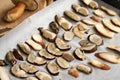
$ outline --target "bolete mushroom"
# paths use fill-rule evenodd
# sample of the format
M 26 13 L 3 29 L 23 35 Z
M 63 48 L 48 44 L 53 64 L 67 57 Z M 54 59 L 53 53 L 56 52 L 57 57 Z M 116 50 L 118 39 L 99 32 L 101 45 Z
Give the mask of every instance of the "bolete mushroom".
M 38 5 L 36 1 L 34 0 L 13 0 L 11 1 L 15 4 L 15 8 L 14 6 L 11 10 L 10 9 L 4 17 L 4 20 L 8 22 L 12 22 L 16 20 L 20 17 L 22 17 L 20 16 L 24 13 L 25 9 L 31 11 L 33 11 L 37 9 L 38 7 Z
M 115 17 L 114 16 L 111 20 L 113 24 L 114 24 L 119 27 L 120 27 L 120 19 Z
M 65 33 L 64 31 L 63 38 L 63 39 L 67 41 L 71 41 L 74 37 L 74 33 L 71 31 L 66 31 Z
M 49 25 L 52 31 L 57 34 L 59 33 L 59 28 L 58 24 L 54 21 L 52 21 Z
M 102 10 L 98 9 L 96 11 L 95 9 L 93 13 L 97 16 L 103 18 L 105 18 L 105 14 Z
M 73 61 L 74 59 L 73 55 L 69 53 L 65 53 L 65 51 L 62 56 L 63 58 L 69 62 Z
M 23 61 L 24 59 L 21 53 L 18 49 L 14 49 L 13 51 L 13 55 L 14 55 L 16 59 Z

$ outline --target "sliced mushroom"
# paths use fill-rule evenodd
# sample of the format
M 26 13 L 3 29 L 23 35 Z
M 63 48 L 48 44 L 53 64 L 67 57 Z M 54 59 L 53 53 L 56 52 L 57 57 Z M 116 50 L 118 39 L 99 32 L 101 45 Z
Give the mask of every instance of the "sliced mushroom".
M 56 59 L 55 58 L 55 56 L 54 56 L 46 51 L 47 50 L 43 49 L 39 51 L 39 55 L 44 58 L 48 60 Z
M 107 19 L 105 20 L 106 19 L 102 20 L 102 22 L 104 26 L 112 31 L 117 32 L 117 33 L 120 32 L 120 28 L 114 25 L 113 25 L 111 21 Z
M 71 46 L 66 43 L 61 39 L 60 38 L 56 38 L 55 43 L 58 48 L 63 51 L 70 50 L 71 48 Z
M 20 69 L 18 64 L 15 64 L 13 67 L 12 65 L 11 72 L 15 77 L 22 78 L 26 78 L 28 76 L 26 72 L 25 71 Z
M 81 44 L 79 45 L 83 47 L 88 45 L 89 43 L 89 41 L 87 40 L 82 40 L 78 43 Z
M 74 77 L 77 78 L 79 77 L 79 73 L 78 70 L 74 69 L 76 68 L 70 68 L 72 69 L 68 70 L 68 73 Z
M 82 31 L 87 30 L 86 25 L 81 23 L 80 23 L 76 25 L 80 31 Z
M 58 65 L 53 61 L 50 61 L 47 65 L 47 69 L 50 74 L 54 75 L 58 75 L 60 71 L 60 69 Z
M 58 57 L 60 58 L 56 58 L 58 59 L 56 60 L 58 65 L 62 68 L 65 69 L 69 68 L 69 64 L 66 60 L 61 57 Z
M 87 53 L 92 53 L 96 51 L 97 49 L 97 45 L 95 44 L 88 44 L 88 45 L 81 47 L 81 51 L 82 50 Z
M 107 48 L 120 52 L 120 46 L 116 45 L 111 45 L 107 46 Z
M 74 33 L 70 31 L 66 31 L 63 36 L 64 40 L 69 41 L 71 41 L 74 37 Z
M 40 80 L 53 80 L 51 76 L 51 75 L 48 74 L 48 73 L 41 71 L 39 71 L 35 73 L 35 76 Z
M 89 5 L 91 1 L 94 1 L 92 0 L 81 0 L 87 5 Z
M 67 53 L 63 53 L 62 57 L 69 62 L 73 61 L 74 59 L 75 58 L 71 55 L 73 54 Z
M 102 10 L 98 9 L 96 11 L 95 9 L 93 13 L 97 16 L 103 18 L 105 18 L 105 14 Z
M 81 64 L 77 65 L 77 70 L 78 70 L 87 74 L 93 73 L 92 72 L 92 67 L 89 66 L 84 64 Z
M 107 52 L 99 52 L 94 55 L 102 59 L 111 63 L 118 64 L 116 63 L 120 63 L 120 56 L 117 55 L 113 53 Z
M 21 69 L 30 74 L 33 74 L 38 71 L 35 66 L 27 63 L 22 63 L 20 66 Z
M 120 27 L 120 19 L 115 17 L 111 19 L 112 23 L 115 24 L 115 25 Z
M 36 33 L 32 35 L 32 39 L 39 44 L 44 48 L 46 47 L 45 44 L 45 43 L 42 38 L 42 36 L 38 33 Z
M 21 53 L 18 49 L 14 49 L 13 51 L 13 55 L 14 55 L 16 59 L 23 61 L 24 61 L 23 55 Z
M 77 48 L 78 49 L 75 49 L 74 53 L 73 53 L 75 57 L 76 58 L 80 60 L 85 60 L 86 58 L 85 54 L 81 49 Z
M 0 67 L 0 80 L 10 80 L 10 79 L 6 70 L 6 68 L 2 67 Z
M 59 29 L 58 24 L 54 21 L 52 21 L 49 25 L 53 32 L 57 34 L 59 33 Z
M 56 14 L 55 19 L 59 25 L 61 27 L 65 30 L 67 31 L 71 29 L 72 27 L 72 23 L 68 21 L 68 20 L 63 17 L 59 15 L 57 15 Z
M 78 15 L 71 11 L 67 10 L 63 13 L 71 19 L 75 21 L 80 21 L 80 17 Z
M 42 49 L 42 46 L 39 44 L 30 39 L 26 41 L 27 44 L 31 46 L 34 50 L 38 51 Z
M 98 60 L 92 60 L 88 62 L 90 63 L 88 64 L 90 64 L 95 67 L 103 70 L 110 70 L 110 66 L 106 64 L 105 63 Z
M 35 77 L 27 77 L 26 80 L 39 80 Z
M 47 51 L 53 55 L 58 56 L 62 56 L 63 52 L 62 52 L 57 48 L 55 47 L 54 43 L 49 43 L 47 47 Z
M 103 40 L 102 37 L 94 33 L 95 34 L 91 34 L 88 36 L 88 40 L 93 43 L 94 43 L 98 46 L 102 45 L 103 44 Z
M 101 6 L 101 10 L 102 10 L 107 13 L 107 14 L 111 16 L 115 16 L 117 13 L 114 11 L 104 6 Z
M 95 26 L 96 24 L 97 23 L 89 19 L 82 19 L 81 21 L 86 24 L 90 26 Z
M 31 53 L 32 53 L 30 48 L 26 43 L 20 42 L 22 43 L 18 43 L 19 48 L 25 53 L 28 55 Z
M 38 57 L 33 54 L 29 54 L 28 58 L 27 59 L 28 62 L 39 66 L 39 65 L 43 65 L 46 64 L 46 60 L 40 57 Z
M 113 38 L 115 33 L 110 31 L 110 30 L 106 28 L 101 24 L 97 24 L 95 27 L 98 32 L 102 35 L 108 38 Z
M 57 36 L 56 34 L 46 29 L 41 28 L 37 29 L 39 30 L 42 36 L 46 39 L 51 42 L 54 42 Z
M 12 51 L 9 51 L 6 55 L 6 60 L 12 64 L 13 65 L 15 65 L 17 62 L 16 58 L 14 57 L 16 56 L 14 56 Z
M 4 60 L 1 60 L 0 58 L 0 66 L 5 66 L 9 64 Z
M 99 6 L 97 2 L 93 0 L 89 3 L 89 6 L 94 9 L 98 8 Z
M 90 18 L 95 21 L 98 22 L 102 21 L 99 19 L 101 18 L 99 18 L 95 16 L 91 16 Z

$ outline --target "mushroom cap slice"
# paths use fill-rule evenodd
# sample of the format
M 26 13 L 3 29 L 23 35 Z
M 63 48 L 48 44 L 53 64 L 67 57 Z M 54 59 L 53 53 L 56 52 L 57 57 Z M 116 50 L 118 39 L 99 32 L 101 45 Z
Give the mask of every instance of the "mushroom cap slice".
M 53 32 L 57 34 L 59 33 L 59 28 L 58 24 L 54 21 L 52 21 L 49 25 Z
M 89 3 L 89 6 L 94 9 L 98 8 L 99 6 L 97 2 L 93 0 Z
M 71 41 L 74 37 L 74 33 L 70 31 L 66 31 L 63 36 L 64 40 L 69 41 Z
M 119 27 L 120 27 L 120 19 L 115 17 L 111 19 L 112 23 Z
M 69 64 L 66 60 L 61 57 L 60 57 L 56 59 L 57 63 L 61 68 L 65 69 L 69 68 Z
M 110 31 L 110 30 L 106 28 L 101 24 L 97 24 L 95 27 L 98 32 L 102 35 L 108 38 L 113 38 L 115 33 Z
M 47 51 L 51 54 L 55 56 L 62 56 L 63 52 L 62 52 L 57 48 L 56 47 L 54 44 L 55 43 L 49 43 L 47 47 Z
M 35 76 L 40 80 L 53 80 L 51 76 L 52 75 L 46 74 L 48 73 L 41 71 L 39 71 L 35 73 Z
M 116 45 L 111 45 L 107 46 L 107 48 L 120 52 L 120 46 Z
M 95 26 L 96 24 L 97 23 L 93 21 L 88 19 L 82 19 L 81 21 L 86 24 L 90 26 Z
M 27 77 L 26 80 L 39 80 L 35 77 Z
M 43 49 L 39 51 L 39 54 L 40 56 L 45 58 L 46 59 L 50 60 L 55 59 L 55 56 L 54 56 L 46 51 L 47 50 Z
M 68 53 L 63 53 L 62 57 L 66 60 L 70 62 L 74 60 L 74 56 L 73 58 L 72 54 Z
M 63 51 L 70 50 L 71 48 L 71 46 L 66 43 L 61 39 L 60 38 L 56 38 L 55 43 L 58 48 Z
M 14 49 L 13 51 L 13 55 L 14 55 L 16 59 L 23 61 L 24 61 L 24 59 L 21 53 L 18 49 Z
M 10 79 L 6 70 L 6 68 L 0 66 L 0 80 L 10 80 Z
M 22 63 L 20 66 L 20 68 L 24 70 L 24 71 L 28 73 L 33 74 L 38 71 L 35 66 L 27 63 Z
M 102 10 L 98 9 L 96 11 L 95 9 L 93 13 L 97 16 L 103 18 L 105 18 L 105 14 Z
M 13 65 L 11 69 L 11 73 L 16 77 L 21 78 L 26 78 L 28 76 L 26 72 L 25 71 L 20 69 L 18 64 L 14 64 L 16 65 Z
M 47 65 L 47 69 L 50 74 L 54 75 L 58 75 L 60 71 L 60 69 L 58 65 L 53 61 L 50 61 Z
M 89 63 L 90 64 L 95 67 L 103 70 L 110 70 L 110 66 L 101 61 L 97 60 L 93 60 L 89 61 Z

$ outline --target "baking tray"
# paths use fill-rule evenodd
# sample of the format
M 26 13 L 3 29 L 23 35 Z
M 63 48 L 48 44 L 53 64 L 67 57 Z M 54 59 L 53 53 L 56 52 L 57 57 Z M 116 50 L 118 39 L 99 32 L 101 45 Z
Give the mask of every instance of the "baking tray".
M 36 13 L 30 17 L 28 18 L 23 22 L 15 28 L 12 30 L 6 35 L 0 39 L 0 55 L 1 53 L 0 59 L 4 59 L 5 56 L 7 51 L 14 49 L 12 48 L 16 48 L 17 43 L 22 42 L 24 42 L 28 39 L 30 39 L 32 34 L 38 32 L 40 32 L 36 29 L 40 27 L 48 28 L 49 23 L 54 20 L 54 16 L 57 14 L 59 14 L 63 15 L 64 10 L 72 10 L 71 8 L 71 4 L 76 3 L 83 4 L 78 0 L 58 0 L 48 7 Z M 68 73 L 68 69 L 64 70 L 61 69 L 60 74 L 58 76 L 54 76 L 53 79 L 54 80 L 114 80 L 120 80 L 120 75 L 119 77 L 120 71 L 120 64 L 112 64 L 105 62 L 106 63 L 109 65 L 110 65 L 111 69 L 107 71 L 102 70 L 95 68 L 93 68 L 93 72 L 91 74 L 87 75 L 80 72 L 79 77 L 80 78 L 75 78 L 69 75 Z M 120 34 L 116 34 L 114 38 L 112 39 L 110 39 L 104 38 L 104 45 L 97 48 L 99 49 L 95 52 L 104 51 L 111 51 L 107 49 L 106 50 L 106 46 L 111 44 L 115 44 L 120 45 Z M 99 59 L 94 56 L 94 53 L 90 53 L 92 54 L 86 54 L 87 58 L 87 60 L 83 61 L 75 60 L 69 64 L 71 65 L 69 66 L 75 65 L 81 63 L 87 64 L 88 61 L 94 59 Z M 68 52 L 72 53 L 74 49 L 79 48 L 79 41 L 81 40 L 83 40 L 76 37 L 70 42 L 67 43 L 71 45 L 72 45 L 72 49 Z M 112 9 L 118 13 L 120 11 L 118 10 L 107 4 L 106 4 L 100 0 L 98 0 L 96 1 L 100 4 L 98 5 L 103 5 Z M 10 66 L 6 67 L 9 74 L 11 80 L 23 80 L 25 79 L 20 79 L 13 76 L 9 73 L 9 67 Z M 38 66 L 40 67 L 36 67 L 40 70 L 47 72 L 45 68 L 45 66 Z M 88 34 L 95 33 L 93 27 L 87 26 L 87 28 L 91 28 L 91 32 Z M 60 33 L 58 35 L 60 38 L 64 32 L 65 31 L 61 29 Z M 89 7 L 87 7 L 91 13 L 92 13 L 92 11 Z M 74 23 L 73 21 L 73 25 L 76 25 L 75 21 Z M 106 18 L 110 18 L 108 15 Z M 79 16 L 82 18 L 83 18 L 83 16 Z M 114 16 L 117 17 L 119 16 Z M 86 36 L 85 39 L 87 36 L 86 34 Z M 33 52 L 36 53 L 38 52 Z M 92 15 L 94 14 L 90 14 Z

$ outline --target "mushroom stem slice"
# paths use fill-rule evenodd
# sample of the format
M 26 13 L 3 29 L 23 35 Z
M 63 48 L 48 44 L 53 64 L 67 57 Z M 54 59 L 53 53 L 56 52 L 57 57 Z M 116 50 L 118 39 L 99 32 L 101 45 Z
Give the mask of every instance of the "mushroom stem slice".
M 89 3 L 89 6 L 94 9 L 98 8 L 99 6 L 97 2 L 93 0 Z
M 76 68 L 71 68 L 68 72 L 69 74 L 76 78 L 80 77 L 79 76 L 79 74 L 78 70 L 74 69 Z
M 74 37 L 74 33 L 70 31 L 66 31 L 63 36 L 64 40 L 69 41 L 71 41 Z
M 90 17 L 90 18 L 95 21 L 98 22 L 100 22 L 101 21 L 99 17 L 93 16 Z
M 26 80 L 39 80 L 35 77 L 27 77 Z
M 52 21 L 49 25 L 53 32 L 57 34 L 59 33 L 59 28 L 58 24 L 54 21 Z
M 96 24 L 97 23 L 93 21 L 88 19 L 82 19 L 81 21 L 86 24 L 90 26 L 95 26 Z
M 18 49 L 14 49 L 13 51 L 13 55 L 14 55 L 16 59 L 23 61 L 24 61 L 24 59 L 21 53 Z
M 120 19 L 115 17 L 111 19 L 112 23 L 119 27 L 120 27 Z
M 90 64 L 95 67 L 103 70 L 110 70 L 110 66 L 106 64 L 105 63 L 98 60 L 92 60 L 88 62 L 90 63 L 88 64 Z
M 107 46 L 107 48 L 120 52 L 120 46 L 116 45 L 111 45 Z
M 0 66 L 0 80 L 10 80 L 10 79 L 7 72 L 5 68 Z
M 74 59 L 75 58 L 71 55 L 73 54 L 67 53 L 63 53 L 62 57 L 69 62 L 73 61 Z
M 0 66 L 4 66 L 8 65 L 6 61 L 5 60 L 1 60 L 0 58 Z
M 103 18 L 105 18 L 105 14 L 102 10 L 98 9 L 96 11 L 95 9 L 93 13 L 97 16 Z

